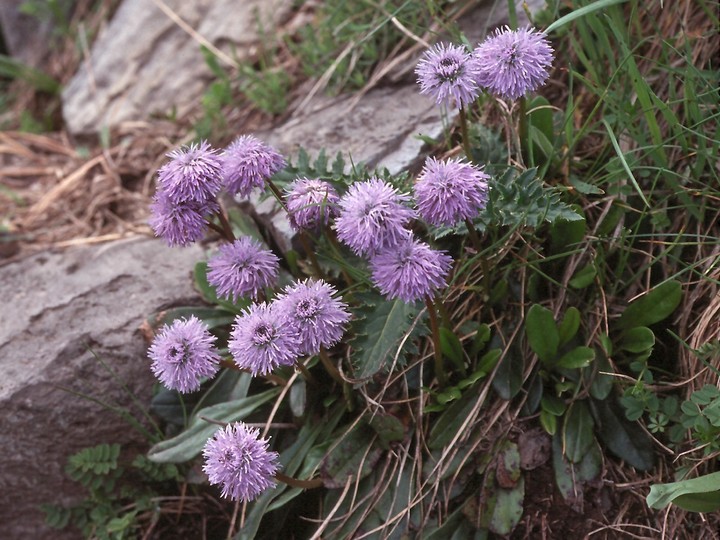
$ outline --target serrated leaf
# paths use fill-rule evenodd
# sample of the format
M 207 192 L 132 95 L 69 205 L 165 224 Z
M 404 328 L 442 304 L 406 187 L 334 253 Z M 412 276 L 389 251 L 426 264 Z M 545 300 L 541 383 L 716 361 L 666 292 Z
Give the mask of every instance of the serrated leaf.
M 227 423 L 243 419 L 259 407 L 277 396 L 280 391 L 277 387 L 260 394 L 203 408 L 193 417 L 187 429 L 178 435 L 168 440 L 156 444 L 148 451 L 148 458 L 157 463 L 181 463 L 193 458 L 201 452 L 208 438 L 213 435 L 220 426 L 202 419 L 206 418 L 218 422 Z
M 398 299 L 393 301 L 382 300 L 370 311 L 365 310 L 365 319 L 356 320 L 353 329 L 357 337 L 352 343 L 353 349 L 352 360 L 356 370 L 355 377 L 361 379 L 369 378 L 384 369 L 388 368 L 393 359 L 397 354 L 403 340 L 412 329 L 414 319 L 418 314 L 418 308 L 413 304 L 408 304 Z M 408 338 L 407 343 L 413 341 Z
M 633 302 L 627 307 L 616 323 L 617 328 L 622 329 L 626 329 L 643 326 L 649 326 L 665 319 L 676 309 L 682 298 L 682 287 L 680 282 L 674 280 L 667 281 L 656 287 L 646 294 Z
M 542 362 L 549 363 L 555 358 L 560 340 L 557 328 L 552 314 L 549 310 L 538 304 L 534 304 L 527 312 L 525 320 L 525 329 L 529 345 Z
M 652 485 L 646 499 L 648 506 L 655 509 L 661 509 L 672 503 L 686 510 L 697 512 L 714 512 L 720 508 L 720 471 L 691 479 L 665 484 Z
M 478 219 L 477 228 L 482 231 L 488 226 L 498 224 L 511 227 L 526 226 L 536 228 L 545 222 L 553 223 L 561 219 L 572 221 L 584 219 L 569 206 L 560 200 L 560 192 L 555 188 L 543 186 L 542 182 L 536 178 L 537 171 L 534 167 L 519 174 L 515 169 L 509 168 L 500 176 L 489 181 L 490 185 L 488 203 Z

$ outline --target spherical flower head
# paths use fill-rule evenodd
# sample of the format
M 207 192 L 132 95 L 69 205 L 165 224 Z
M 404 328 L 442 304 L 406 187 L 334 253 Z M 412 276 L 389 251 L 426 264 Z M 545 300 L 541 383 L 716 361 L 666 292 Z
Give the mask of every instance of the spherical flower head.
M 296 332 L 286 324 L 284 319 L 274 308 L 274 304 L 254 304 L 236 317 L 235 322 L 228 345 L 231 354 L 235 362 L 240 368 L 249 370 L 253 375 L 266 375 L 277 367 L 283 365 L 292 366 L 300 355 L 299 350 L 299 339 Z
M 548 70 L 553 60 L 553 50 L 545 34 L 527 27 L 513 31 L 506 27 L 498 30 L 475 49 L 473 55 L 477 73 L 477 81 L 480 86 L 486 88 L 495 95 L 513 100 L 537 89 L 545 83 L 549 75 Z
M 214 198 L 222 187 L 221 178 L 221 160 L 216 150 L 212 149 L 206 141 L 202 141 L 198 144 L 193 144 L 174 150 L 167 154 L 170 160 L 158 170 L 157 183 L 160 189 L 166 192 L 169 199 L 175 202 L 194 201 L 203 203 Z
M 240 422 L 234 422 L 218 430 L 206 443 L 203 450 L 204 463 L 203 469 L 212 485 L 221 485 L 223 497 L 244 502 L 253 500 L 267 489 L 275 485 L 274 477 L 279 467 L 278 461 L 279 455 L 275 452 L 268 450 L 269 441 L 260 437 L 259 430 Z
M 216 288 L 217 295 L 221 298 L 231 298 L 236 302 L 240 297 L 248 296 L 255 298 L 260 291 L 265 287 L 273 285 L 278 275 L 278 257 L 268 250 L 263 248 L 260 243 L 249 237 L 242 237 L 231 243 L 222 244 L 219 248 L 218 253 L 208 260 L 207 281 Z
M 452 266 L 452 258 L 444 253 L 431 249 L 429 245 L 412 237 L 402 244 L 379 252 L 371 259 L 370 264 L 373 281 L 380 291 L 390 299 L 399 298 L 405 302 L 410 303 L 431 296 L 435 290 L 446 287 L 446 279 Z
M 265 181 L 286 165 L 285 159 L 271 147 L 267 145 L 252 135 L 243 135 L 238 138 L 227 147 L 221 156 L 222 160 L 222 177 L 223 183 L 230 195 L 239 195 L 246 198 L 255 187 L 263 187 Z
M 479 94 L 480 90 L 477 84 L 475 71 L 475 64 L 464 46 L 457 46 L 449 44 L 439 43 L 428 50 L 424 53 L 415 70 L 420 86 L 420 93 L 434 96 L 438 105 L 445 104 L 449 106 L 463 107 L 473 102 Z
M 311 355 L 319 353 L 321 347 L 330 347 L 339 342 L 344 333 L 344 325 L 350 320 L 350 314 L 347 310 L 347 304 L 335 297 L 337 290 L 331 285 L 321 280 L 306 280 L 297 283 L 285 289 L 275 300 L 276 309 L 286 320 L 286 324 L 296 331 L 300 340 L 299 351 L 300 355 Z
M 174 389 L 182 393 L 192 392 L 199 390 L 202 378 L 212 378 L 219 369 L 220 357 L 214 346 L 216 338 L 209 331 L 207 326 L 193 315 L 188 319 L 176 320 L 170 325 L 165 325 L 162 329 L 160 334 L 156 336 L 148 351 L 148 355 L 152 361 L 151 370 L 167 388 Z
M 437 226 L 444 225 L 451 226 L 462 220 L 474 218 L 487 203 L 488 183 L 489 176 L 480 169 L 471 164 L 458 160 L 439 161 L 431 157 L 426 160 L 424 167 L 414 187 L 415 198 L 420 216 L 427 222 Z
M 218 205 L 215 199 L 204 202 L 192 201 L 174 202 L 165 191 L 161 190 L 157 192 L 151 205 L 151 216 L 148 222 L 154 231 L 156 236 L 163 238 L 169 246 L 179 246 L 184 247 L 203 238 L 208 225 L 207 216 L 218 210 Z
M 367 181 L 353 183 L 339 202 L 339 214 L 334 223 L 338 238 L 352 249 L 357 255 L 369 255 L 379 249 L 392 246 L 407 238 L 409 233 L 405 227 L 409 221 L 415 217 L 415 212 L 405 204 L 409 202 L 409 196 L 400 193 L 389 184 L 377 178 L 372 178 Z
M 336 208 L 339 198 L 337 192 L 330 183 L 317 179 L 302 178 L 294 181 L 289 185 L 286 200 L 290 223 L 294 230 L 317 230 L 328 223 L 331 218 L 336 214 Z

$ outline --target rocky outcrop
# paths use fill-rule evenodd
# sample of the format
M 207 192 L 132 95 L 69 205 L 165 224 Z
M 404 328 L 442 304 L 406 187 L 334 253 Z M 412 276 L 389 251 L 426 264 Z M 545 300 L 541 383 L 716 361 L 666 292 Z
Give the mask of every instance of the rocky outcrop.
M 103 127 L 112 127 L 124 122 L 149 119 L 152 115 L 183 114 L 196 105 L 212 75 L 201 51 L 201 44 L 208 42 L 219 47 L 234 60 L 241 60 L 252 55 L 259 39 L 258 27 L 271 28 L 287 16 L 292 5 L 292 0 L 247 0 L 240 2 L 229 0 L 125 0 L 92 47 L 90 57 L 62 92 L 63 116 L 68 130 L 73 133 L 99 133 Z
M 38 507 L 41 503 L 66 504 L 76 500 L 81 493 L 79 485 L 67 478 L 63 470 L 68 456 L 82 448 L 102 443 L 143 444 L 143 439 L 119 416 L 80 394 L 131 410 L 138 418 L 138 411 L 120 385 L 120 380 L 147 406 L 154 381 L 146 354 L 146 344 L 138 329 L 146 316 L 171 304 L 197 302 L 190 274 L 195 263 L 202 258 L 202 248 L 171 249 L 164 247 L 159 240 L 136 239 L 57 253 L 39 254 L 0 268 L 0 287 L 4 307 L 0 329 L 0 408 L 2 415 L 0 438 L 0 518 L 3 539 L 44 539 L 77 538 L 77 534 L 66 536 L 45 526 L 43 514 Z M 94 355 L 101 359 L 117 375 L 115 379 Z

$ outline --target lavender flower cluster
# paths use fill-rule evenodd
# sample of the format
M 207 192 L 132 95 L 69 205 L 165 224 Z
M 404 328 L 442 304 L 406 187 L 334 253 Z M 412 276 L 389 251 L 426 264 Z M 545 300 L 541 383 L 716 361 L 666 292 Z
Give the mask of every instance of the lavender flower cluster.
M 430 157 L 418 177 L 411 197 L 378 177 L 352 184 L 341 196 L 330 183 L 320 179 L 298 178 L 288 186 L 284 197 L 290 223 L 295 231 L 326 231 L 348 246 L 353 253 L 368 260 L 371 279 L 377 288 L 390 299 L 430 302 L 437 291 L 447 285 L 454 259 L 414 236 L 412 225 L 418 218 L 433 226 L 451 226 L 464 222 L 470 225 L 488 202 L 488 176 L 480 166 L 458 159 L 441 161 Z M 254 239 L 244 237 L 221 245 L 208 262 L 207 278 L 219 297 L 236 302 L 245 297 L 255 301 L 235 318 L 228 342 L 228 353 L 237 368 L 264 377 L 280 366 L 294 366 L 301 357 L 321 354 L 341 340 L 352 315 L 334 286 L 320 279 L 307 279 L 287 286 L 269 301 L 265 301 L 265 289 L 277 286 L 280 259 Z M 223 190 L 230 195 L 246 197 L 254 189 L 270 184 L 270 177 L 286 165 L 281 154 L 251 135 L 238 137 L 222 153 L 203 141 L 169 153 L 170 161 L 158 171 L 157 190 L 152 206 L 151 226 L 170 246 L 185 246 L 202 238 L 209 226 L 221 230 L 223 216 L 218 197 Z M 421 93 L 433 95 L 438 103 L 465 107 L 473 102 L 483 88 L 499 97 L 515 100 L 545 83 L 554 52 L 544 34 L 528 28 L 515 31 L 499 29 L 471 53 L 461 46 L 440 44 L 427 51 L 416 68 Z M 211 483 L 222 486 L 222 496 L 248 502 L 273 485 L 278 473 L 278 454 L 269 450 L 269 441 L 260 437 L 259 431 L 237 421 L 217 431 L 204 447 L 205 471 Z M 197 391 L 203 380 L 215 377 L 223 360 L 207 325 L 193 316 L 162 327 L 148 351 L 152 370 L 165 386 L 183 393 Z M 221 226 L 210 221 L 214 214 L 221 216 Z
M 514 101 L 546 83 L 553 58 L 553 50 L 545 34 L 528 27 L 512 31 L 505 27 L 497 30 L 471 52 L 467 51 L 465 47 L 440 43 L 425 52 L 416 68 L 421 93 L 434 96 L 437 104 L 462 108 L 471 103 L 485 90 L 498 97 Z

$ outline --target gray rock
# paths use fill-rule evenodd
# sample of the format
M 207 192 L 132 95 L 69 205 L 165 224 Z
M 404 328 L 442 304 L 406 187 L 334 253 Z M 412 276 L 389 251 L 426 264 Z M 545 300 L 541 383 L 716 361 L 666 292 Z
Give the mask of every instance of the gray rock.
M 112 127 L 127 121 L 145 120 L 154 114 L 167 114 L 174 110 L 180 115 L 195 107 L 211 76 L 197 41 L 159 9 L 156 3 L 146 0 L 125 0 L 92 47 L 89 63 L 85 63 L 62 92 L 63 116 L 69 131 L 74 134 L 99 132 L 103 127 Z M 189 2 L 166 0 L 165 5 L 201 37 L 228 52 L 232 43 L 232 56 L 241 59 L 251 56 L 258 41 L 258 18 L 265 28 L 271 28 L 288 15 L 292 0 L 247 0 L 239 3 L 229 0 L 200 0 Z
M 41 503 L 66 504 L 76 501 L 83 490 L 63 473 L 67 457 L 80 449 L 102 443 L 130 444 L 142 448 L 143 438 L 118 416 L 98 404 L 69 393 L 69 389 L 139 413 L 119 384 L 90 352 L 89 348 L 106 362 L 143 404 L 148 405 L 154 380 L 146 354 L 146 343 L 138 329 L 147 315 L 171 305 L 197 302 L 190 275 L 193 265 L 203 257 L 202 248 L 169 249 L 158 240 L 135 239 L 56 253 L 39 254 L 0 268 L 0 291 L 5 306 L 0 329 L 0 408 L 2 415 L 0 438 L 0 518 L 3 538 L 60 539 L 64 535 L 46 528 L 43 515 L 38 507 Z
M 27 4 L 27 0 L 0 0 L 0 29 L 9 55 L 30 66 L 37 67 L 47 58 L 53 44 L 52 36 L 55 26 L 49 12 L 43 13 L 41 9 L 36 15 L 25 14 L 20 9 L 23 4 Z M 65 13 L 69 14 L 75 2 L 74 0 L 66 0 L 60 3 Z

